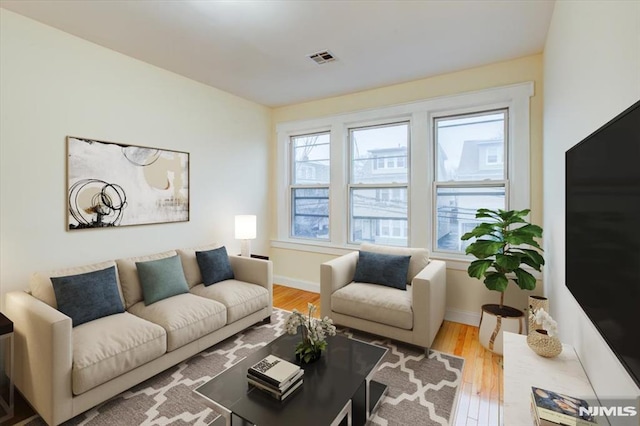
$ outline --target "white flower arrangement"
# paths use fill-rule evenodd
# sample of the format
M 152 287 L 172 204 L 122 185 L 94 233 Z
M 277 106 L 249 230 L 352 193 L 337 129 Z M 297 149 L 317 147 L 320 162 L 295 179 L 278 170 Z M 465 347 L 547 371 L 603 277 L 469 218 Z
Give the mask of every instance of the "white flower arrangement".
M 297 345 L 295 353 L 305 362 L 308 362 L 316 357 L 319 357 L 320 352 L 325 349 L 327 344 L 326 336 L 336 336 L 336 328 L 333 324 L 332 320 L 326 316 L 323 319 L 313 318 L 313 314 L 317 311 L 317 307 L 311 303 L 308 303 L 308 313 L 306 316 L 295 309 L 287 319 L 285 325 L 286 332 L 289 334 L 296 334 L 299 326 L 302 326 L 302 341 Z
M 543 330 L 545 330 L 550 337 L 555 337 L 557 334 L 557 322 L 551 317 L 549 313 L 542 308 L 534 309 L 530 306 L 529 317 L 536 323 L 541 325 Z

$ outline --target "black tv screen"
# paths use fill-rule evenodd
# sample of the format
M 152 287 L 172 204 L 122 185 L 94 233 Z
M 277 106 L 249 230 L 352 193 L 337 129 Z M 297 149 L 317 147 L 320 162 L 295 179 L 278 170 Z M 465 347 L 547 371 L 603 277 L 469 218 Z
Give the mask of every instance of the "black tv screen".
M 640 388 L 640 105 L 639 101 L 566 152 L 566 284 L 570 291 Z

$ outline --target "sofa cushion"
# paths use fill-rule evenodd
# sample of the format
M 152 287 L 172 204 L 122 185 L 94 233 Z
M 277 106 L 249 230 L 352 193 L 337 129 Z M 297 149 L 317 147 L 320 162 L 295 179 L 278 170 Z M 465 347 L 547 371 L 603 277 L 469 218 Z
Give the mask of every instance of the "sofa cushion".
M 183 268 L 187 282 L 190 288 L 203 283 L 202 277 L 196 256 L 196 251 L 208 251 L 222 246 L 216 243 L 212 244 L 177 250 L 182 262 Z
M 188 292 L 189 290 L 183 271 L 179 255 L 166 258 L 142 262 L 136 262 L 136 266 L 140 282 L 142 287 L 145 305 L 149 305 L 172 296 Z
M 144 256 L 125 258 L 116 260 L 120 282 L 125 303 L 125 309 L 128 309 L 135 304 L 143 300 L 143 293 L 136 266 L 136 262 L 142 262 L 152 260 L 156 260 L 171 257 L 177 254 L 175 250 Z
M 336 291 L 331 296 L 331 309 L 339 313 L 395 327 L 409 330 L 413 329 L 412 292 L 399 290 L 395 288 L 366 283 L 353 282 Z
M 163 355 L 166 351 L 166 332 L 162 327 L 125 312 L 101 318 L 73 328 L 72 334 L 73 348 L 72 389 L 74 394 L 78 395 Z
M 231 266 L 226 248 L 223 246 L 212 250 L 204 251 L 196 251 L 196 257 L 202 276 L 202 283 L 206 286 L 220 282 L 225 280 L 234 279 L 234 274 Z
M 167 352 L 172 351 L 220 328 L 226 324 L 227 313 L 224 304 L 188 293 L 174 296 L 147 306 L 142 301 L 130 307 L 129 312 L 164 328 L 167 334 Z
M 75 275 L 95 271 L 102 270 L 116 265 L 114 261 L 109 261 L 76 267 L 53 270 L 45 272 L 39 272 L 32 274 L 29 284 L 31 293 L 35 297 L 40 300 L 57 309 L 58 307 L 54 290 L 50 277 L 57 277 Z M 118 291 L 123 302 L 124 300 L 120 286 L 119 277 L 115 276 L 118 283 Z
M 74 327 L 93 320 L 110 315 L 125 312 L 118 288 L 115 266 L 101 270 L 74 275 L 59 277 L 51 277 L 52 282 L 58 306 L 58 310 L 71 318 Z
M 405 291 L 409 263 L 411 256 L 393 255 L 389 254 L 368 252 L 360 250 L 355 272 L 353 280 L 355 281 L 383 285 L 400 289 Z
M 414 277 L 429 264 L 429 251 L 424 248 L 416 248 L 398 247 L 386 246 L 364 243 L 360 245 L 360 250 L 376 253 L 382 253 L 396 255 L 411 255 L 407 276 L 407 283 L 410 284 Z
M 259 285 L 236 280 L 227 280 L 208 287 L 201 284 L 192 288 L 191 292 L 195 294 L 221 303 L 226 307 L 227 313 L 227 323 L 231 323 L 242 318 L 269 306 L 269 293 L 267 289 Z

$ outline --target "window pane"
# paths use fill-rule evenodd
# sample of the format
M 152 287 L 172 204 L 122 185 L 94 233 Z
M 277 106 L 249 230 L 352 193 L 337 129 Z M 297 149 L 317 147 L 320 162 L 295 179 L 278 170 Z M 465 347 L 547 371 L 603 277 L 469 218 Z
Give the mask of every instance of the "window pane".
M 437 119 L 435 123 L 437 146 L 437 178 L 439 182 L 454 181 L 505 180 L 504 155 L 504 134 L 506 111 L 501 111 L 475 115 L 470 115 Z
M 408 225 L 407 214 L 407 188 L 394 188 L 393 192 L 386 188 L 353 188 L 350 193 L 351 211 L 351 223 L 350 242 L 368 242 L 389 245 L 407 246 Z
M 483 220 L 476 219 L 475 215 L 478 208 L 505 209 L 505 187 L 487 187 L 453 188 L 441 187 L 437 188 L 437 250 L 463 251 L 473 240 L 461 241 L 460 237 L 465 233 L 470 231 Z
M 397 123 L 390 125 L 350 129 L 351 159 L 351 183 L 406 183 L 408 179 L 407 156 L 409 133 L 409 123 Z
M 329 188 L 309 188 L 301 189 L 292 189 L 292 236 L 306 238 L 325 239 L 329 238 Z
M 292 184 L 296 185 L 313 184 L 324 184 L 329 183 L 330 175 L 330 133 L 321 133 L 317 134 L 295 136 L 291 138 L 292 144 L 294 163 L 292 180 Z

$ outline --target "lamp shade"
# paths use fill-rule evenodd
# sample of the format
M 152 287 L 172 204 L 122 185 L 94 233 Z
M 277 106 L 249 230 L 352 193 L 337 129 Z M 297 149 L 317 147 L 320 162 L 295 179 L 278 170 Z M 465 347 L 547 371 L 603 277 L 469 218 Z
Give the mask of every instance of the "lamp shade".
M 235 238 L 244 240 L 247 239 L 256 239 L 256 215 L 235 215 Z

